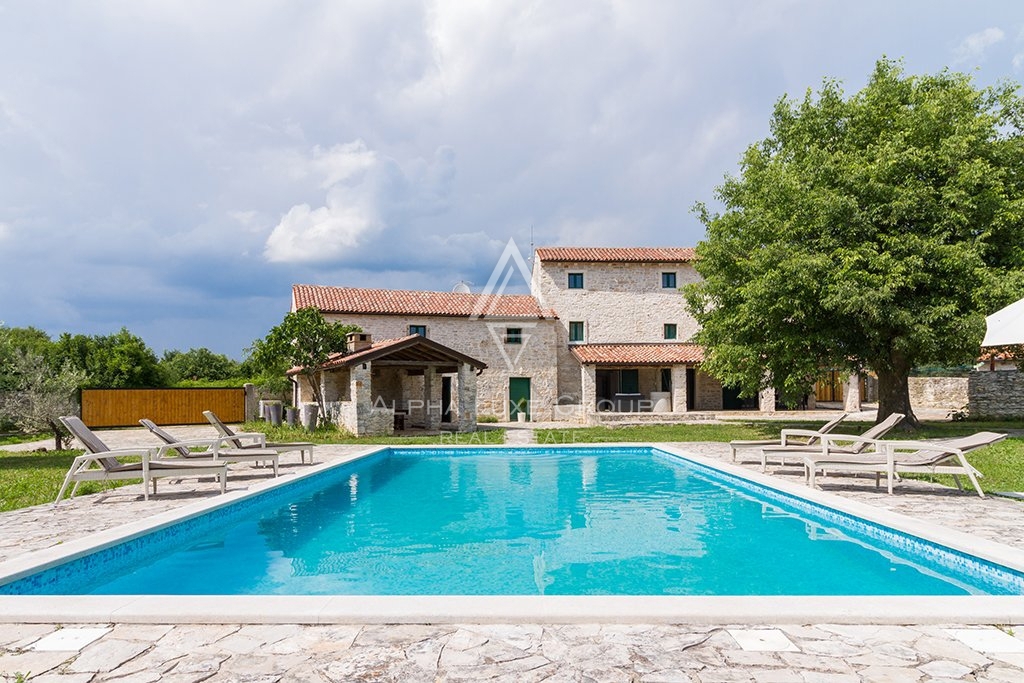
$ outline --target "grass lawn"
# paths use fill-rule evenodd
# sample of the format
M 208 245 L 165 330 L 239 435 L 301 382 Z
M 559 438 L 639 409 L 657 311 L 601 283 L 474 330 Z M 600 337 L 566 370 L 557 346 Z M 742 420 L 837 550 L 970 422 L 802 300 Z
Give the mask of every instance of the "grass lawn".
M 81 454 L 82 450 L 35 452 L 13 452 L 0 450 L 0 512 L 46 503 L 53 503 L 65 476 L 75 457 Z M 130 480 L 121 480 L 106 482 L 82 482 L 76 495 L 92 493 L 141 481 L 140 479 L 134 482 Z

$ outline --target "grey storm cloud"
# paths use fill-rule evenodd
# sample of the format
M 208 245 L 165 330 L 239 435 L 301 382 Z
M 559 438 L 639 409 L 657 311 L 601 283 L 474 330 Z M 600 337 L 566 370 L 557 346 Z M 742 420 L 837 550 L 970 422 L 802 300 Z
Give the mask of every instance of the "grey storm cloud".
M 292 282 L 449 290 L 460 279 L 482 287 L 510 237 L 520 243 L 599 245 L 694 245 L 704 232 L 690 211 L 695 201 L 714 201 L 714 187 L 736 170 L 744 148 L 765 136 L 772 105 L 783 94 L 799 95 L 831 76 L 858 90 L 881 55 L 903 58 L 909 72 L 935 72 L 949 65 L 972 73 L 983 86 L 1020 72 L 1024 7 L 1019 2 L 887 2 L 600 0 L 467 2 L 230 0 L 43 0 L 0 4 L 0 318 L 5 324 L 95 334 L 127 327 L 158 349 L 204 346 L 236 356 L 287 312 Z

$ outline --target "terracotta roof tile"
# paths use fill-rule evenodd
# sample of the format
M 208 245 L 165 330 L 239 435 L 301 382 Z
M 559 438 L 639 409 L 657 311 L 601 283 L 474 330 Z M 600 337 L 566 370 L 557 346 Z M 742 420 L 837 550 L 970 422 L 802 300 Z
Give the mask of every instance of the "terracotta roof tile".
M 666 365 L 690 363 L 700 363 L 703 359 L 703 347 L 697 344 L 675 343 L 650 343 L 648 344 L 596 344 L 574 345 L 570 347 L 574 356 L 584 365 Z
M 484 316 L 508 318 L 556 318 L 555 313 L 549 309 L 541 309 L 535 298 L 529 295 L 487 295 L 476 293 L 439 292 L 319 286 L 293 284 L 293 296 L 295 308 L 314 307 L 325 313 L 352 313 L 396 315 L 443 316 L 459 317 Z
M 536 257 L 541 261 L 572 262 L 633 262 L 656 263 L 687 262 L 694 261 L 696 257 L 694 248 L 684 247 L 641 247 L 619 248 L 593 247 L 540 247 L 535 250 Z
M 453 362 L 468 362 L 475 367 L 482 369 L 487 367 L 486 363 L 465 355 L 439 343 L 419 335 L 407 335 L 402 337 L 375 341 L 368 347 L 355 352 L 331 354 L 327 361 L 320 367 L 325 370 L 348 366 L 362 361 L 375 359 L 400 349 L 421 346 L 434 351 L 434 357 L 442 356 L 449 358 Z M 293 367 L 285 374 L 292 375 L 298 374 L 303 368 Z

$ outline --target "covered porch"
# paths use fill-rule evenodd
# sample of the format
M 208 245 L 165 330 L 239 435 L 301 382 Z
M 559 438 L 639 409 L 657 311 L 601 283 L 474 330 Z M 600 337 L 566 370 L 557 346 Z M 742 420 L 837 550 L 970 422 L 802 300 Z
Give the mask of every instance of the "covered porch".
M 348 352 L 332 358 L 322 369 L 321 384 L 329 419 L 356 436 L 387 435 L 412 428 L 469 432 L 476 430 L 477 377 L 486 364 L 418 334 L 395 339 L 375 342 L 365 332 L 350 335 Z M 304 393 L 300 384 L 300 400 L 313 401 L 307 386 Z
M 704 402 L 698 392 L 697 365 L 703 358 L 702 348 L 696 344 L 673 343 L 655 343 L 651 344 L 589 344 L 572 346 L 571 351 L 581 365 L 582 379 L 582 403 L 587 414 L 595 416 L 608 413 L 683 413 L 698 409 Z

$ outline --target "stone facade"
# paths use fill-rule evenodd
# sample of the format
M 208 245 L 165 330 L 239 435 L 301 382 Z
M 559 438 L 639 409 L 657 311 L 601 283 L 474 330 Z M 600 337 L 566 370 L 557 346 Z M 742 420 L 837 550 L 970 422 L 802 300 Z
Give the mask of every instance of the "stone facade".
M 503 420 L 509 419 L 508 393 L 510 377 L 525 377 L 530 379 L 532 420 L 556 420 L 554 408 L 558 401 L 558 376 L 555 351 L 556 321 L 549 319 L 484 318 L 480 319 L 467 317 L 352 314 L 324 314 L 328 320 L 356 325 L 379 341 L 407 336 L 411 325 L 425 325 L 427 338 L 485 362 L 488 367 L 475 379 L 477 391 L 476 411 L 480 415 L 494 415 Z M 508 327 L 522 330 L 522 344 L 505 344 L 505 332 Z
M 531 290 L 541 306 L 552 309 L 558 316 L 556 323 L 556 346 L 558 374 L 558 392 L 565 402 L 578 403 L 582 395 L 580 364 L 571 353 L 569 337 L 569 322 L 582 322 L 584 327 L 584 343 L 632 343 L 665 341 L 664 328 L 666 324 L 676 324 L 676 341 L 686 341 L 696 333 L 698 326 L 677 288 L 700 279 L 690 263 L 617 263 L 595 262 L 579 263 L 536 260 L 533 268 Z M 583 274 L 583 289 L 569 289 L 568 282 L 570 272 Z M 675 273 L 676 288 L 662 288 L 662 273 Z

